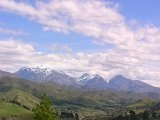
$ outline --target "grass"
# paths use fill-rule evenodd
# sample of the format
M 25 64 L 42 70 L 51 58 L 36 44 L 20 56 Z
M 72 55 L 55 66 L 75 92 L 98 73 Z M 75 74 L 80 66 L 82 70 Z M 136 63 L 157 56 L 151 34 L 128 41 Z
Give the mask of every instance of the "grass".
M 30 110 L 32 110 L 39 102 L 39 100 L 30 94 L 26 92 L 14 89 L 12 90 L 11 90 L 7 92 L 0 92 L 0 99 L 3 100 L 11 102 L 13 102 Z
M 142 99 L 133 104 L 128 106 L 130 108 L 149 108 L 155 104 L 157 102 L 150 100 L 146 99 Z
M 3 101 L 0 101 L 0 120 L 2 116 L 6 117 L 7 118 L 12 115 L 13 117 L 13 115 L 16 116 L 21 116 L 21 118 L 17 117 L 17 119 L 15 120 L 31 120 L 32 114 L 32 112 L 23 108 L 24 107 L 21 107 L 15 104 Z

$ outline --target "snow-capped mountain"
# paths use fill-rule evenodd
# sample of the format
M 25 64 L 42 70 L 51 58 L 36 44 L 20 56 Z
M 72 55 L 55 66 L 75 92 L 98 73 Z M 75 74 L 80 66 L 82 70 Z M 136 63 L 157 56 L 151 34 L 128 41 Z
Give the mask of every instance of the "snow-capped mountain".
M 82 87 L 86 89 L 97 89 L 102 90 L 103 89 L 107 89 L 107 83 L 101 76 L 97 74 L 90 76 L 89 74 L 85 73 L 79 78 L 79 82 Z
M 81 80 L 90 79 L 90 75 L 88 73 L 84 73 L 79 79 Z
M 71 77 L 63 72 L 56 71 L 52 69 L 43 67 L 44 66 L 40 66 L 36 67 L 24 67 L 18 70 L 15 74 L 20 77 L 24 79 L 30 80 L 38 82 L 44 82 L 51 81 L 56 82 L 62 85 L 73 85 L 77 84 L 77 82 L 75 78 Z
M 111 89 L 123 91 L 142 92 L 153 92 L 160 93 L 160 88 L 157 88 L 143 82 L 138 80 L 133 80 L 126 78 L 121 75 L 117 75 L 107 82 L 106 81 L 106 80 L 99 75 L 98 74 L 92 75 L 87 74 L 89 73 L 84 73 L 81 77 L 77 78 L 72 77 L 63 72 L 61 72 L 48 68 L 46 68 L 42 66 L 37 66 L 39 67 L 26 67 L 22 68 L 15 73 L 15 75 L 24 79 L 31 80 L 37 82 L 45 82 L 52 81 L 57 83 L 61 85 L 65 85 L 72 86 L 85 89 L 95 89 L 100 90 Z
M 46 68 L 42 66 L 37 66 L 39 67 L 24 67 L 18 70 L 15 74 L 20 77 L 24 79 L 31 80 L 37 82 L 45 82 L 52 81 L 60 84 L 63 85 L 75 86 L 75 87 L 79 86 L 80 88 L 93 89 L 106 89 L 107 87 L 107 83 L 101 76 L 97 74 L 93 75 L 89 75 L 88 73 L 84 73 L 80 78 L 75 78 L 70 76 L 63 72 L 61 72 L 48 68 Z
M 50 74 L 52 70 L 48 68 L 42 68 L 42 66 L 37 66 L 39 67 L 24 67 L 18 70 L 15 74 L 20 77 L 26 79 L 36 81 L 41 81 L 46 79 L 44 78 L 48 77 L 46 76 Z
M 91 78 L 91 77 L 88 73 L 84 73 L 79 79 L 79 84 L 81 85 L 85 85 Z

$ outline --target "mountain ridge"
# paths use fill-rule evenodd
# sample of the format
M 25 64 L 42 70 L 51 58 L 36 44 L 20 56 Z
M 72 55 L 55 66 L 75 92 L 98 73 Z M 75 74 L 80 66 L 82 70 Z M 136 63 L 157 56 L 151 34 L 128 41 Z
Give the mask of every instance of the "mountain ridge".
M 8 77 L 6 76 L 11 77 L 15 77 L 17 76 L 13 73 L 8 72 L 1 70 L 0 71 L 0 78 L 4 77 Z
M 139 80 L 132 80 L 125 77 L 121 75 L 117 75 L 111 79 L 108 83 L 108 88 L 117 89 L 117 90 L 128 91 L 139 92 L 143 93 L 141 92 L 153 92 L 160 93 L 160 88 L 158 88 L 143 82 Z
M 63 72 L 61 72 L 48 68 L 34 67 L 28 68 L 30 67 L 27 67 L 19 69 L 17 72 L 14 73 L 21 78 L 28 79 L 26 80 L 31 80 L 37 82 L 46 82 L 51 81 L 56 82 L 63 85 L 68 85 L 73 86 L 77 84 L 75 80 L 75 78 L 71 77 Z
M 141 93 L 147 92 L 154 93 L 160 93 L 160 88 L 150 85 L 139 80 L 132 80 L 121 75 L 117 75 L 111 79 L 107 82 L 106 81 L 104 78 L 97 74 L 93 75 L 89 75 L 88 73 L 84 73 L 83 75 L 78 78 L 73 77 L 66 74 L 67 73 L 57 71 L 49 68 L 42 68 L 41 66 L 39 67 L 24 67 L 18 70 L 15 74 L 6 72 L 7 74 L 18 77 L 36 82 L 55 82 L 61 85 L 65 85 L 78 88 L 85 90 L 102 90 L 111 89 L 121 91 L 129 91 Z M 0 75 L 3 74 L 4 72 L 5 71 L 1 72 L 0 71 Z

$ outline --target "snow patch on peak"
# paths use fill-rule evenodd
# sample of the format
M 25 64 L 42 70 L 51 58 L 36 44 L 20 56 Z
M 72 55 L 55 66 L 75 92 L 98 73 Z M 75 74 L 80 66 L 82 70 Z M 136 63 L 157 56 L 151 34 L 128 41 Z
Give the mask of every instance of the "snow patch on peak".
M 46 75 L 47 75 L 51 74 L 53 70 L 49 68 L 43 67 L 45 66 L 39 65 L 41 66 L 33 67 L 29 67 L 27 66 L 20 69 L 19 71 L 24 71 L 24 70 L 32 72 L 39 73 Z
M 24 71 L 32 72 L 45 75 L 46 76 L 47 76 L 52 73 L 56 73 L 65 75 L 66 74 L 62 71 L 57 71 L 53 69 L 49 68 L 48 68 L 42 65 L 34 67 L 29 67 L 27 66 L 20 69 L 19 71 L 22 71 L 26 70 Z
M 84 73 L 79 79 L 81 81 L 86 80 L 84 81 L 88 80 L 95 79 L 93 78 L 100 79 L 101 77 L 101 76 L 97 74 L 93 75 L 89 75 L 88 73 Z
M 97 74 L 94 75 L 89 78 L 92 79 L 96 78 L 99 79 L 101 76 Z
M 86 80 L 90 79 L 91 76 L 87 73 L 85 73 L 79 78 L 80 82 L 82 80 Z

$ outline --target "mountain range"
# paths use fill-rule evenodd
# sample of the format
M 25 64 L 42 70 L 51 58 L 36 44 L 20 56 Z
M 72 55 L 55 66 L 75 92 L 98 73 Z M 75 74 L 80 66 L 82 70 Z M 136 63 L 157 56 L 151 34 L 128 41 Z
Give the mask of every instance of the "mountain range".
M 54 104 L 58 109 L 62 109 L 77 110 L 77 109 L 83 113 L 89 109 L 93 110 L 90 113 L 86 112 L 86 117 L 88 114 L 92 115 L 93 111 L 105 112 L 107 111 L 107 114 L 111 114 L 120 108 L 120 111 L 125 111 L 129 107 L 134 109 L 135 107 L 144 109 L 144 108 L 148 109 L 152 109 L 159 110 L 159 101 L 160 99 L 159 88 L 157 88 L 137 80 L 131 80 L 121 75 L 117 75 L 107 82 L 104 78 L 97 74 L 93 75 L 89 75 L 88 73 L 84 73 L 83 75 L 78 78 L 72 77 L 63 72 L 56 71 L 51 69 L 43 68 L 39 67 L 33 68 L 24 67 L 26 68 L 22 68 L 15 73 L 11 73 L 3 71 L 0 71 L 0 100 L 3 100 L 7 102 L 15 103 L 31 111 L 39 101 L 39 99 L 43 93 L 46 93 L 51 99 Z M 146 102 L 146 99 L 150 100 Z
M 89 75 L 88 73 L 84 73 L 83 75 L 78 78 L 77 78 L 70 76 L 63 72 L 54 70 L 49 68 L 44 68 L 40 66 L 36 67 L 24 67 L 18 70 L 17 72 L 13 73 L 6 72 L 2 71 L 0 71 L 0 77 L 7 76 L 15 77 L 19 77 L 27 80 L 31 80 L 31 81 L 40 83 L 47 82 L 54 82 L 59 84 L 62 85 L 70 86 L 78 88 L 85 90 L 102 90 L 111 89 L 121 91 L 128 91 L 140 93 L 148 93 L 146 92 L 155 93 L 160 93 L 160 88 L 158 88 L 143 82 L 139 80 L 132 80 L 121 75 L 117 75 L 111 79 L 110 79 L 108 83 L 104 78 L 97 74 L 93 75 Z

